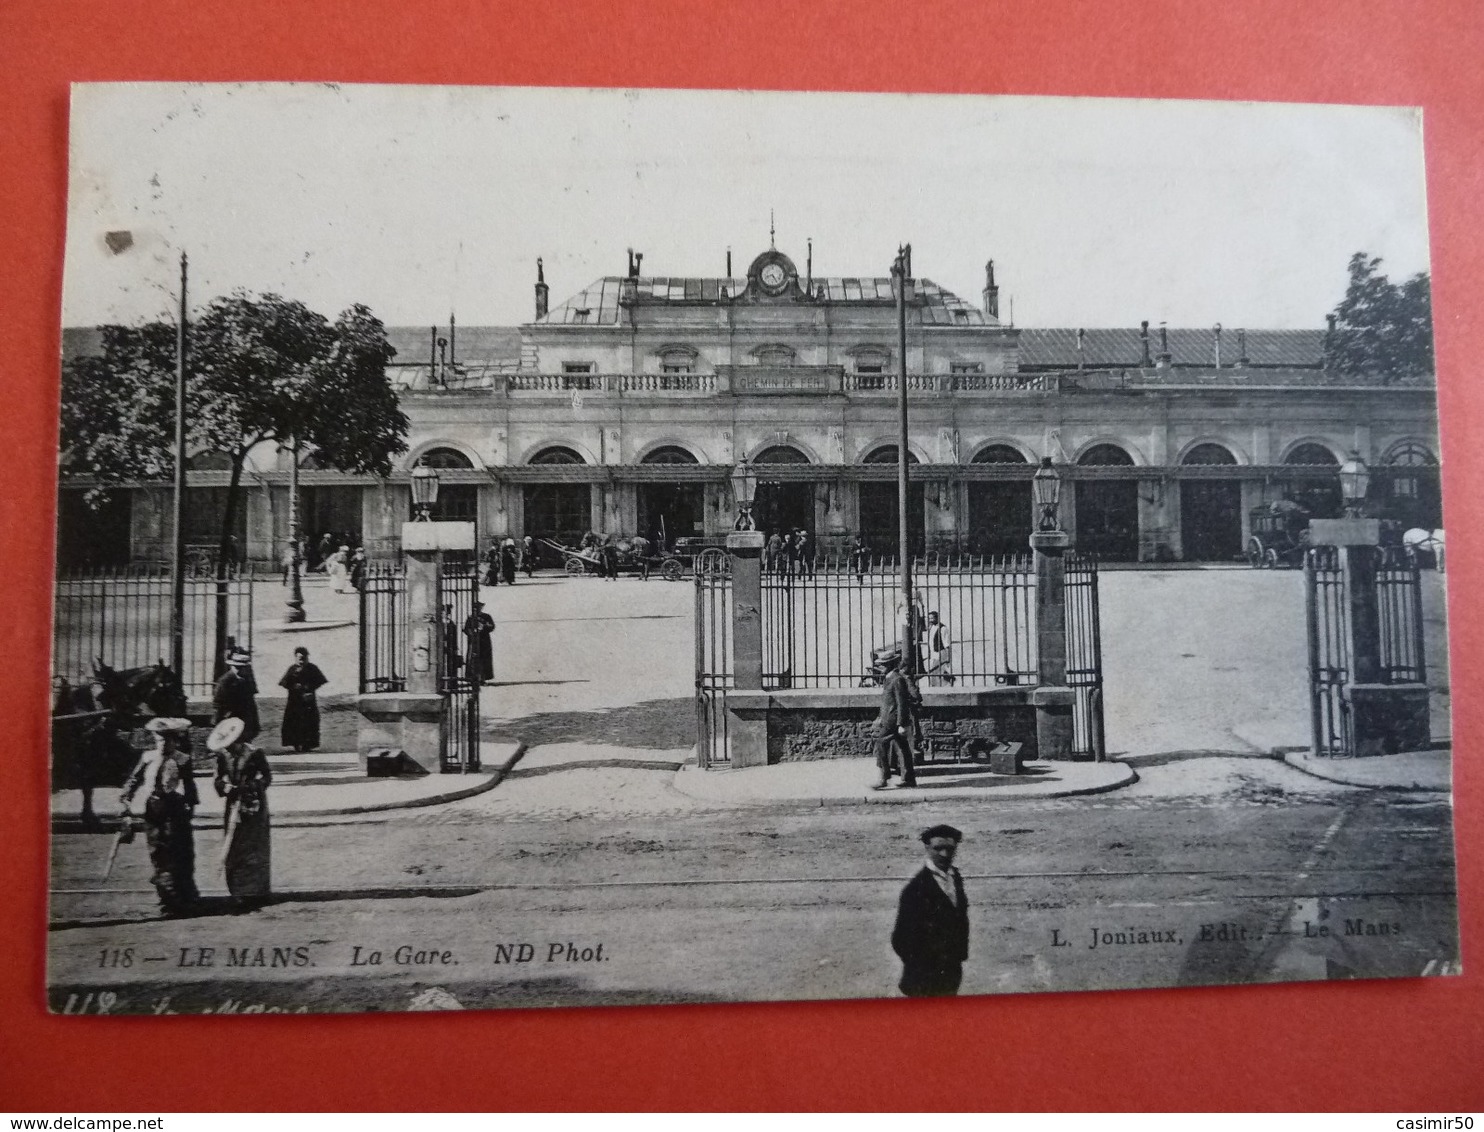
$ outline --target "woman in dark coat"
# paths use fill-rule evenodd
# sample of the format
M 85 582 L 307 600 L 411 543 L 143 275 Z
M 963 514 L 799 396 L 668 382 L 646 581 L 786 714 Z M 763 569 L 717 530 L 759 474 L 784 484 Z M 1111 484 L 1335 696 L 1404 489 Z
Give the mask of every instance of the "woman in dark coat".
M 216 753 L 217 763 L 214 784 L 217 793 L 225 799 L 223 861 L 226 883 L 234 901 L 243 904 L 262 900 L 270 894 L 270 821 L 266 793 L 272 778 L 270 766 L 263 752 L 243 741 L 240 720 L 228 719 L 217 726 L 207 741 L 208 748 Z
M 476 602 L 462 629 L 467 641 L 466 647 L 468 659 L 467 677 L 481 683 L 491 682 L 493 677 L 492 640 L 495 623 L 491 616 L 485 612 L 482 603 Z
M 301 646 L 294 650 L 295 661 L 286 671 L 279 683 L 288 693 L 282 721 L 281 738 L 283 746 L 302 753 L 317 748 L 320 742 L 320 720 L 316 693 L 327 681 L 321 670 L 309 660 L 308 650 Z
M 514 586 L 517 564 L 517 554 L 513 540 L 508 539 L 501 545 L 500 558 L 502 579 L 507 586 Z

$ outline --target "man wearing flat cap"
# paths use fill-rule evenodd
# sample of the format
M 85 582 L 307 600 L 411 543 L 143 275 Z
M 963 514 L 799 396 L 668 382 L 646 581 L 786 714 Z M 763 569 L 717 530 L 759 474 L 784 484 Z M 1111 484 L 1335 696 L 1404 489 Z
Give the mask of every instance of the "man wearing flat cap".
M 969 922 L 963 881 L 953 862 L 962 833 L 950 825 L 936 825 L 920 833 L 927 853 L 924 867 L 903 887 L 891 940 L 893 949 L 904 965 L 898 988 L 909 997 L 957 994 L 962 980 L 962 965 L 968 954 Z

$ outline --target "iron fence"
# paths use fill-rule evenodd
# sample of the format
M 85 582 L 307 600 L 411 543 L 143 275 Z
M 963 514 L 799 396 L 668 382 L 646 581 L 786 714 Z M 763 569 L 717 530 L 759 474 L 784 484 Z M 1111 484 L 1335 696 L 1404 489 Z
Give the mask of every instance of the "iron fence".
M 483 676 L 478 655 L 478 636 L 464 630 L 469 624 L 479 592 L 479 566 L 473 555 L 444 555 L 438 579 L 440 607 L 448 607 L 450 629 L 444 631 L 460 634 L 464 650 L 461 664 L 447 663 L 440 667 L 439 690 L 447 703 L 441 770 L 446 773 L 471 773 L 480 771 L 480 689 Z M 445 643 L 445 660 L 455 660 L 456 647 Z
M 1101 629 L 1097 563 L 1094 554 L 1073 552 L 1066 556 L 1064 588 L 1066 643 L 1066 682 L 1074 692 L 1074 758 L 1102 761 L 1106 755 L 1100 637 Z
M 401 692 L 406 688 L 406 654 L 408 637 L 405 566 L 401 560 L 373 560 L 367 562 L 366 577 L 359 595 L 359 616 L 358 685 L 360 693 Z
M 765 571 L 762 584 L 763 681 L 766 688 L 864 687 L 873 684 L 871 650 L 896 644 L 901 621 L 898 565 L 895 559 L 843 557 Z M 928 555 L 913 566 L 913 592 L 922 633 L 918 671 L 927 673 L 928 683 L 975 686 L 1009 686 L 1035 683 L 1037 675 L 1034 566 L 1030 557 L 985 558 L 977 556 Z M 936 611 L 948 640 L 947 651 L 931 649 L 925 615 Z M 930 671 L 935 658 L 941 666 Z
M 168 569 L 148 565 L 60 574 L 56 580 L 52 673 L 73 685 L 85 685 L 92 679 L 95 660 L 121 672 L 171 662 L 172 578 Z M 221 581 L 204 571 L 185 578 L 181 684 L 190 696 L 210 695 L 216 676 L 218 650 L 235 645 L 252 650 L 254 574 L 242 570 Z
M 727 715 L 727 693 L 734 685 L 734 665 L 732 649 L 732 579 L 726 571 L 697 571 L 695 575 L 695 610 L 697 745 L 698 766 L 703 769 L 730 764 L 730 754 Z

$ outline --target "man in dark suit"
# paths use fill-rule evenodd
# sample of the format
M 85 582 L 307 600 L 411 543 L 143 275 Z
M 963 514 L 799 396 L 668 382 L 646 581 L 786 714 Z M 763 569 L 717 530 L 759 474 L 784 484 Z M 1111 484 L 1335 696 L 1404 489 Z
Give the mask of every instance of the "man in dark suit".
M 873 663 L 883 674 L 880 710 L 873 729 L 875 752 L 879 778 L 873 789 L 888 788 L 894 765 L 899 768 L 902 787 L 916 787 L 916 781 L 911 743 L 914 732 L 916 694 L 908 678 L 901 670 L 901 653 L 896 648 L 875 653 Z
M 925 830 L 920 836 L 926 848 L 926 864 L 903 888 L 891 942 L 904 967 L 899 987 L 906 996 L 955 995 L 961 985 L 962 965 L 968 954 L 969 921 L 962 878 L 952 862 L 963 833 L 950 825 L 938 825 Z

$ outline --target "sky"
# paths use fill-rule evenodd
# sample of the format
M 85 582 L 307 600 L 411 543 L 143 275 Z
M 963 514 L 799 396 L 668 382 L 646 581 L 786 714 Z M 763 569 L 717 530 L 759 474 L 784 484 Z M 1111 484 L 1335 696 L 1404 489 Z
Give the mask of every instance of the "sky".
M 192 305 L 238 289 L 289 295 L 328 315 L 361 301 L 387 324 L 515 325 L 532 317 L 536 257 L 543 258 L 553 306 L 599 277 L 624 273 L 628 247 L 644 253 L 644 274 L 723 276 L 729 247 L 736 276 L 768 245 L 771 215 L 778 247 L 803 267 L 810 237 L 815 276 L 886 276 L 899 243 L 912 243 L 914 272 L 978 303 L 987 259 L 994 259 L 1003 315 L 1021 326 L 1098 327 L 1165 321 L 1177 326 L 1317 328 L 1343 295 L 1351 253 L 1377 254 L 1394 280 L 1428 269 L 1421 112 L 1412 108 L 1022 97 L 270 84 L 84 84 L 73 87 L 64 326 L 163 318 L 175 306 L 181 250 L 190 254 Z M 104 234 L 126 231 L 133 243 L 114 251 Z

